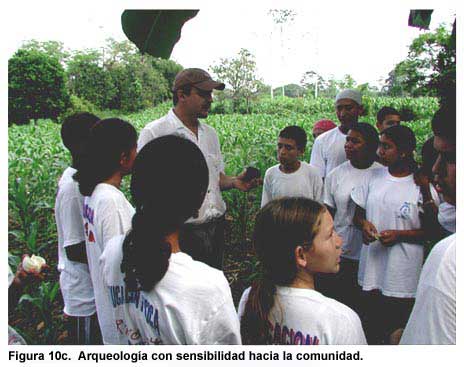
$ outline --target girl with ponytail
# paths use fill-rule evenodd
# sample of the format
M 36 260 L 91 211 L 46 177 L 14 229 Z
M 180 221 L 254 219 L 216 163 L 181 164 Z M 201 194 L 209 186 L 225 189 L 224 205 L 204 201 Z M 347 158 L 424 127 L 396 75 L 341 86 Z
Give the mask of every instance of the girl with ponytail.
M 239 306 L 242 340 L 244 344 L 300 344 L 304 345 L 323 344 L 365 344 L 365 339 L 359 318 L 354 311 L 339 302 L 324 296 L 315 290 L 314 284 L 316 273 L 336 273 L 339 269 L 342 240 L 334 230 L 332 217 L 326 208 L 318 202 L 304 198 L 282 198 L 270 202 L 260 210 L 257 216 L 253 240 L 256 253 L 262 268 L 262 277 L 243 293 Z
M 405 326 L 413 307 L 418 282 L 423 262 L 424 250 L 423 245 L 427 236 L 424 230 L 423 219 L 424 208 L 438 200 L 438 195 L 430 184 L 430 191 L 433 197 L 424 199 L 420 187 L 414 182 L 414 173 L 417 167 L 414 157 L 416 141 L 413 131 L 404 125 L 390 127 L 382 131 L 377 153 L 384 168 L 375 170 L 369 177 L 352 190 L 351 197 L 356 206 L 353 222 L 363 233 L 363 244 L 360 257 L 358 281 L 363 290 L 363 316 L 369 344 L 386 344 L 393 343 L 399 329 Z
M 130 174 L 136 154 L 137 133 L 133 126 L 128 122 L 115 118 L 99 120 L 91 130 L 83 158 L 77 165 L 77 171 L 73 177 L 78 183 L 81 194 L 85 196 L 83 210 L 84 226 L 88 264 L 94 292 L 98 320 L 104 344 L 114 344 L 118 341 L 115 337 L 116 330 L 112 316 L 108 289 L 104 287 L 99 259 L 110 238 L 125 233 L 129 230 L 134 209 L 119 189 L 123 176 Z
M 117 236 L 109 241 L 101 258 L 105 284 L 109 290 L 115 322 L 116 335 L 119 344 L 240 344 L 239 324 L 228 283 L 223 273 L 201 262 L 195 261 L 183 251 L 179 244 L 179 231 L 184 222 L 195 214 L 201 206 L 208 187 L 208 169 L 204 156 L 196 145 L 188 140 L 176 136 L 168 135 L 153 140 L 144 146 L 136 158 L 131 181 L 131 193 L 136 211 L 133 217 L 131 230 L 124 236 Z

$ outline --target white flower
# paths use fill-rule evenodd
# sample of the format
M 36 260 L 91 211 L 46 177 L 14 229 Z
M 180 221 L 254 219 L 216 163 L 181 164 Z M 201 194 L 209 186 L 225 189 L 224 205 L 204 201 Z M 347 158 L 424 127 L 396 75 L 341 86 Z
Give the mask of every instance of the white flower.
M 29 255 L 25 255 L 23 259 L 22 264 L 23 269 L 28 273 L 38 273 L 40 272 L 42 268 L 46 263 L 45 259 L 39 256 L 33 255 L 31 256 L 33 257 L 29 257 Z

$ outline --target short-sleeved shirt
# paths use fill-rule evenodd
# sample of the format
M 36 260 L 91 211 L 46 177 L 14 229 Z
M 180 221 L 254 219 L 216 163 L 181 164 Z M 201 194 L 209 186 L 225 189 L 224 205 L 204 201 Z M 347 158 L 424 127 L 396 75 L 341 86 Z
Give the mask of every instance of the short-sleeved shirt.
M 125 288 L 124 275 L 119 268 L 123 257 L 122 246 L 125 236 L 119 236 L 112 239 L 107 245 L 101 257 L 101 266 L 103 270 L 105 284 L 108 288 L 111 298 L 111 310 L 114 316 L 119 344 L 212 344 L 241 344 L 239 322 L 233 303 L 230 287 L 223 273 L 199 261 L 195 261 L 187 254 L 180 252 L 171 254 L 167 271 L 161 280 L 149 291 L 130 291 Z
M 142 149 L 144 145 L 156 138 L 167 135 L 175 135 L 189 140 L 196 144 L 202 152 L 207 162 L 209 173 L 209 186 L 203 203 L 200 209 L 198 218 L 191 218 L 186 222 L 198 224 L 208 222 L 223 215 L 226 209 L 225 201 L 223 201 L 220 189 L 220 173 L 224 173 L 224 163 L 220 148 L 219 140 L 215 130 L 207 124 L 199 123 L 198 132 L 198 139 L 191 130 L 187 128 L 171 109 L 168 114 L 159 119 L 148 124 L 141 131 L 138 142 L 138 152 Z
M 353 219 L 356 205 L 351 198 L 351 191 L 360 184 L 371 171 L 383 167 L 380 163 L 375 162 L 369 167 L 365 169 L 359 169 L 353 166 L 350 161 L 346 161 L 331 171 L 327 176 L 324 183 L 324 203 L 332 208 L 336 209 L 334 220 L 334 227 L 336 232 L 343 240 L 343 249 L 342 256 L 352 260 L 359 260 L 361 249 L 363 244 L 362 233 L 353 223 Z
M 68 167 L 63 173 L 59 181 L 55 204 L 55 217 L 57 226 L 58 242 L 58 269 L 60 273 L 60 288 L 62 293 L 64 304 L 64 313 L 70 316 L 79 317 L 83 317 L 93 315 L 96 311 L 93 288 L 89 271 L 88 265 L 82 263 L 71 261 L 67 258 L 65 248 L 69 246 L 76 245 L 85 241 L 84 225 L 83 220 L 82 213 L 84 198 L 79 191 L 77 182 L 74 181 L 72 177 L 76 171 L 73 167 Z
M 310 164 L 318 169 L 321 177 L 326 177 L 331 170 L 347 160 L 344 148 L 346 140 L 346 135 L 341 132 L 339 128 L 334 128 L 318 136 L 314 142 L 311 152 Z
M 104 183 L 100 183 L 95 188 L 91 196 L 84 199 L 83 218 L 84 216 L 84 227 L 86 238 L 86 248 L 90 273 L 91 275 L 95 298 L 98 319 L 104 344 L 117 344 L 118 340 L 110 302 L 110 295 L 107 288 L 103 285 L 102 270 L 100 266 L 99 259 L 106 245 L 111 238 L 115 236 L 125 234 L 131 227 L 131 220 L 134 213 L 134 209 L 124 196 L 122 192 L 112 185 Z
M 274 298 L 274 307 L 270 310 L 269 319 L 271 326 L 272 344 L 295 345 L 363 345 L 367 344 L 360 320 L 357 314 L 347 306 L 333 299 L 329 298 L 314 290 L 310 289 L 297 288 L 277 286 Z M 244 291 L 239 304 L 238 312 L 240 320 L 243 315 L 251 287 Z
M 419 214 L 422 210 L 421 205 L 423 200 L 419 188 L 415 183 L 412 174 L 405 177 L 393 177 L 386 168 L 373 170 L 369 178 L 353 190 L 351 196 L 354 202 L 366 211 L 366 219 L 375 225 L 378 232 L 386 230 L 406 230 L 421 229 L 421 224 Z M 383 246 L 378 240 L 362 246 L 358 276 L 358 282 L 366 292 L 377 288 L 386 296 L 402 298 L 410 298 L 415 297 L 418 282 L 423 261 L 423 244 L 402 242 L 389 246 Z M 432 196 L 438 203 L 438 195 L 431 185 Z
M 453 234 L 436 244 L 430 253 L 423 267 L 419 282 L 415 304 L 408 322 L 402 335 L 400 344 L 456 344 L 456 234 Z
M 439 204 L 438 220 L 441 226 L 449 232 L 451 233 L 455 233 L 456 231 L 456 207 L 453 205 L 446 202 L 443 202 Z
M 317 201 L 322 201 L 323 182 L 316 169 L 305 162 L 301 162 L 300 166 L 298 170 L 292 173 L 285 173 L 280 170 L 278 165 L 271 167 L 266 171 L 264 179 L 261 206 L 262 207 L 270 201 L 284 196 L 295 197 L 299 196 L 308 198 Z

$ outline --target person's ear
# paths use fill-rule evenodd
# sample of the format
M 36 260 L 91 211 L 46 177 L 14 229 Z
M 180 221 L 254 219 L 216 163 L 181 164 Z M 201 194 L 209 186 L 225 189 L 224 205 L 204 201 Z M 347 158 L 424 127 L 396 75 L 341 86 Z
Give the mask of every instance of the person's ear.
M 130 152 L 122 152 L 120 156 L 120 166 L 124 166 L 128 161 L 130 158 Z
M 305 152 L 305 148 L 297 148 L 298 154 L 298 156 L 303 156 Z
M 177 94 L 177 97 L 179 101 L 184 100 L 186 95 L 185 94 L 183 90 L 182 89 L 178 89 L 175 93 Z
M 297 246 L 294 251 L 295 251 L 295 259 L 297 267 L 305 268 L 307 264 L 307 254 L 304 247 L 302 246 Z

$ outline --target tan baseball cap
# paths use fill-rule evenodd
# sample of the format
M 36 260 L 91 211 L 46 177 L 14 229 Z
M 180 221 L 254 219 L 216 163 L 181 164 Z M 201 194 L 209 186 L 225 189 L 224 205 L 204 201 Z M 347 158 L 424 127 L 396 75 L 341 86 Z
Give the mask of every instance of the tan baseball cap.
M 174 81 L 172 90 L 173 92 L 185 86 L 190 85 L 202 90 L 206 91 L 210 91 L 214 89 L 221 90 L 225 89 L 225 84 L 215 81 L 211 78 L 210 74 L 203 70 L 198 68 L 189 68 L 183 70 L 177 74 Z

